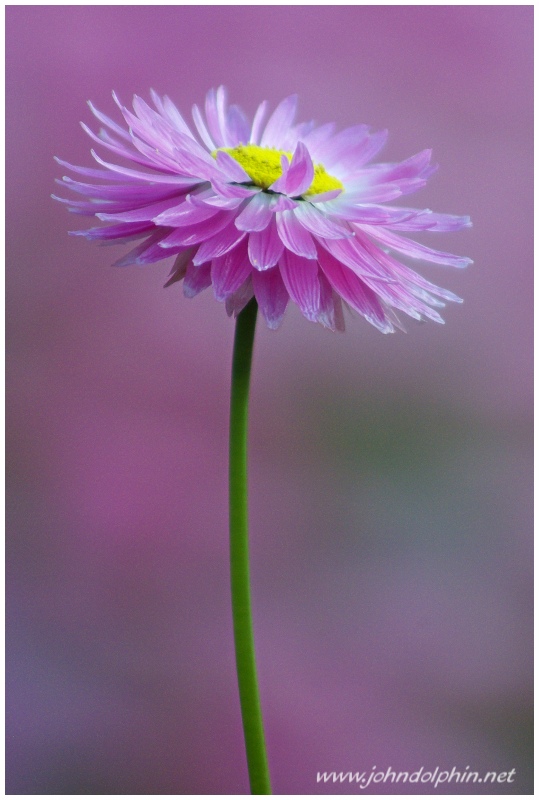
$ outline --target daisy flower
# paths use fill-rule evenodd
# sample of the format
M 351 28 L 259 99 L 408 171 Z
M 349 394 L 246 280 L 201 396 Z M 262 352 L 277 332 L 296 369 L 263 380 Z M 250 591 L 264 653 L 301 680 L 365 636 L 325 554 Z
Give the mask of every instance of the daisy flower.
M 138 242 L 116 265 L 147 264 L 176 256 L 167 286 L 182 280 L 185 296 L 192 297 L 211 286 L 217 300 L 225 302 L 228 315 L 237 315 L 254 295 L 268 327 L 277 328 L 291 299 L 307 319 L 334 330 L 344 330 L 343 302 L 385 334 L 401 327 L 396 311 L 414 318 L 443 322 L 437 310 L 448 301 L 460 301 L 456 295 L 431 283 L 401 261 L 400 257 L 465 268 L 470 259 L 432 249 L 401 234 L 419 231 L 455 231 L 471 225 L 469 218 L 392 205 L 393 201 L 424 186 L 437 167 L 430 164 L 431 150 L 425 150 L 400 163 L 370 163 L 386 143 L 387 131 L 373 132 L 364 124 L 337 131 L 332 123 L 316 127 L 314 122 L 295 124 L 297 96 L 288 97 L 267 117 L 267 102 L 260 103 L 251 123 L 237 105 L 228 106 L 225 88 L 208 91 L 204 109 L 193 106 L 193 130 L 169 98 L 152 93 L 153 108 L 135 95 L 132 112 L 113 95 L 126 125 L 121 126 L 89 104 L 94 115 L 104 127 L 97 134 L 82 124 L 90 137 L 129 165 L 113 164 L 91 151 L 100 168 L 77 167 L 57 158 L 57 162 L 82 177 L 83 181 L 65 177 L 60 183 L 85 199 L 60 199 L 74 213 L 98 217 L 105 225 L 72 233 L 103 242 Z

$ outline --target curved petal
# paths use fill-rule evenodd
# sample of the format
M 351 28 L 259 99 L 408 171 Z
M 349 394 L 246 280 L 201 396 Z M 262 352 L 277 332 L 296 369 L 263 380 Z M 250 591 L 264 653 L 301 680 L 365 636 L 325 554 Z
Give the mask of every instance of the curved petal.
M 195 104 L 192 109 L 193 120 L 200 136 L 202 140 L 211 152 L 217 149 L 217 148 L 210 135 L 198 106 Z
M 363 226 L 363 230 L 386 247 L 396 250 L 406 256 L 413 258 L 458 268 L 464 268 L 474 262 L 471 259 L 440 251 L 438 251 L 407 239 L 380 227 L 368 226 Z
M 215 258 L 223 255 L 236 246 L 246 236 L 245 232 L 238 230 L 232 221 L 228 226 L 205 241 L 201 244 L 193 261 L 195 265 L 200 265 L 206 261 L 210 261 Z
M 273 216 L 273 212 L 274 198 L 263 191 L 252 197 L 236 218 L 235 222 L 237 229 L 249 232 L 260 231 L 267 227 Z
M 329 282 L 340 296 L 355 310 L 363 316 L 383 333 L 389 333 L 394 331 L 393 325 L 387 318 L 384 310 L 375 293 L 359 278 L 349 269 L 344 266 L 329 253 L 320 249 L 320 264 Z
M 247 118 L 241 109 L 237 105 L 233 105 L 228 109 L 227 120 L 228 131 L 232 141 L 232 146 L 236 146 L 240 144 L 246 144 L 249 142 L 250 132 L 250 127 Z
M 354 235 L 353 231 L 344 223 L 338 220 L 336 217 L 330 218 L 308 202 L 303 202 L 298 204 L 294 212 L 297 220 L 311 233 L 317 236 L 334 239 L 347 238 Z
M 196 267 L 191 260 L 187 266 L 183 284 L 184 295 L 188 298 L 192 298 L 211 285 L 211 263 L 205 263 Z
M 282 101 L 273 112 L 267 123 L 261 139 L 261 147 L 273 147 L 280 148 L 281 143 L 293 123 L 296 111 L 297 103 L 297 95 L 291 95 Z
M 239 183 L 247 183 L 251 182 L 251 178 L 242 166 L 230 154 L 222 150 L 218 150 L 216 158 L 216 163 L 228 181 Z
M 311 235 L 299 222 L 296 218 L 294 211 L 283 211 L 276 214 L 277 229 L 280 237 L 284 245 L 290 250 L 300 256 L 307 258 L 315 259 L 317 256 L 316 248 Z
M 278 262 L 284 250 L 284 245 L 278 233 L 275 218 L 274 216 L 270 221 L 269 225 L 263 230 L 250 233 L 248 243 L 248 252 L 251 263 L 256 270 L 263 271 L 275 266 Z
M 291 197 L 299 196 L 306 192 L 311 185 L 314 179 L 314 166 L 309 153 L 306 147 L 302 142 L 298 142 L 288 169 L 286 174 L 285 183 L 285 193 Z
M 164 285 L 164 289 L 176 282 L 184 279 L 187 269 L 187 267 L 191 259 L 194 252 L 194 248 L 187 248 L 179 254 L 175 260 L 167 281 Z
M 277 329 L 282 321 L 288 302 L 289 296 L 278 268 L 274 267 L 264 272 L 257 271 L 253 271 L 252 278 L 253 289 L 261 312 L 267 324 L 270 329 Z
M 211 273 L 213 287 L 215 296 L 217 300 L 222 301 L 238 290 L 251 274 L 252 268 L 248 255 L 246 245 L 244 240 L 235 248 L 224 255 L 212 260 Z
M 316 260 L 302 258 L 289 251 L 285 250 L 279 263 L 279 267 L 283 281 L 290 297 L 298 306 L 305 317 L 311 321 L 317 321 L 319 313 L 320 301 L 320 286 L 318 278 L 318 264 Z
M 250 142 L 258 145 L 259 143 L 263 122 L 267 112 L 267 101 L 263 101 L 258 107 L 254 116 L 250 136 Z
M 228 226 L 230 226 L 230 213 L 226 211 L 218 211 L 214 216 L 198 223 L 175 229 L 161 242 L 161 247 L 165 248 L 171 248 L 181 246 L 190 246 L 202 243 L 212 239 Z M 195 263 L 203 263 L 199 261 Z
M 225 306 L 228 316 L 237 316 L 244 308 L 254 295 L 251 277 L 248 278 L 237 291 L 227 297 L 225 302 Z

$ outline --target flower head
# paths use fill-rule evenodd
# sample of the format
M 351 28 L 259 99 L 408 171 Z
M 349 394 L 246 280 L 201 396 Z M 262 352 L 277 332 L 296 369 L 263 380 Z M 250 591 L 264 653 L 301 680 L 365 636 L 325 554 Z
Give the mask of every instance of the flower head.
M 294 95 L 283 100 L 268 118 L 265 101 L 258 107 L 251 124 L 237 105 L 228 106 L 223 86 L 207 94 L 204 113 L 195 105 L 192 112 L 198 139 L 172 102 L 152 92 L 153 108 L 135 96 L 132 113 L 115 98 L 127 126 L 127 130 L 89 104 L 93 113 L 103 126 L 98 135 L 82 125 L 92 139 L 129 163 L 129 167 L 110 163 L 91 151 L 100 168 L 91 169 L 58 162 L 84 178 L 84 182 L 66 177 L 60 183 L 85 198 L 77 201 L 58 198 L 74 213 L 96 217 L 107 225 L 73 233 L 92 240 L 126 242 L 141 240 L 116 265 L 145 264 L 176 256 L 167 286 L 182 279 L 186 297 L 192 297 L 211 285 L 217 300 L 225 301 L 228 314 L 238 314 L 254 294 L 269 328 L 279 326 L 290 298 L 307 318 L 334 330 L 344 328 L 342 301 L 386 334 L 400 326 L 395 309 L 415 318 L 444 322 L 435 309 L 460 298 L 431 283 L 397 259 L 401 256 L 461 268 L 471 260 L 435 250 L 400 235 L 417 231 L 454 231 L 470 225 L 470 218 L 390 205 L 393 200 L 421 188 L 436 168 L 430 164 L 431 151 L 426 150 L 400 163 L 370 163 L 386 142 L 387 131 L 373 132 L 363 124 L 335 132 L 334 124 L 294 123 L 297 100 Z

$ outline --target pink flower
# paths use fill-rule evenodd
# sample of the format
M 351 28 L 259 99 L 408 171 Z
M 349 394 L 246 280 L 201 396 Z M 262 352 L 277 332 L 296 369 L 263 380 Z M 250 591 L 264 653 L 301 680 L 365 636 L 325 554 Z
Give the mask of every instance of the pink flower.
M 312 123 L 294 124 L 297 99 L 289 96 L 266 118 L 266 102 L 260 105 L 251 124 L 238 106 L 228 106 L 223 86 L 207 94 L 204 113 L 195 105 L 192 109 L 198 140 L 174 104 L 152 92 L 154 109 L 135 96 L 132 113 L 115 98 L 127 126 L 127 130 L 90 105 L 93 114 L 104 126 L 97 135 L 83 125 L 90 138 L 130 163 L 128 167 L 109 163 L 91 151 L 101 168 L 88 169 L 57 161 L 92 183 L 65 178 L 58 182 L 86 198 L 78 201 L 59 198 L 75 213 L 96 217 L 109 225 L 73 232 L 92 240 L 125 242 L 140 241 L 117 265 L 148 264 L 176 255 L 167 286 L 182 279 L 187 298 L 210 286 L 229 314 L 238 314 L 254 294 L 269 328 L 278 327 L 290 298 L 306 318 L 332 329 L 344 330 L 342 301 L 386 334 L 401 326 L 395 309 L 415 318 L 444 322 L 435 309 L 460 298 L 429 282 L 399 260 L 399 256 L 464 268 L 471 260 L 432 249 L 400 235 L 405 231 L 454 231 L 471 225 L 469 218 L 389 205 L 393 201 L 422 187 L 436 168 L 430 164 L 431 151 L 426 150 L 400 163 L 370 163 L 385 143 L 387 131 L 373 133 L 363 124 L 336 133 L 332 123 L 317 127 Z

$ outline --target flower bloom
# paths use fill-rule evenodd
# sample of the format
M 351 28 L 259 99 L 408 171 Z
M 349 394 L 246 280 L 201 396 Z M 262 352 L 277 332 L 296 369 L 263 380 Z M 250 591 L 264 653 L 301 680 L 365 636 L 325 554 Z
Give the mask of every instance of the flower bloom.
M 115 98 L 127 126 L 127 130 L 89 104 L 94 115 L 104 126 L 97 135 L 83 125 L 90 138 L 130 163 L 126 166 L 108 163 L 91 151 L 100 168 L 84 168 L 56 161 L 85 178 L 85 182 L 66 177 L 58 182 L 86 198 L 78 201 L 59 198 L 73 213 L 94 216 L 108 225 L 72 233 L 93 240 L 127 242 L 142 240 L 116 265 L 149 264 L 176 255 L 167 286 L 182 279 L 186 297 L 192 297 L 211 285 L 217 300 L 225 302 L 228 314 L 238 314 L 254 294 L 269 328 L 279 326 L 290 298 L 307 319 L 333 329 L 344 329 L 342 301 L 386 334 L 401 326 L 395 309 L 415 318 L 444 322 L 435 309 L 460 298 L 430 282 L 397 259 L 401 256 L 462 268 L 471 260 L 435 250 L 402 236 L 401 232 L 454 231 L 471 225 L 469 218 L 387 204 L 422 187 L 437 167 L 430 165 L 431 151 L 426 150 L 400 163 L 370 163 L 386 142 L 387 132 L 372 132 L 363 124 L 335 132 L 334 124 L 294 123 L 297 100 L 294 95 L 283 100 L 266 121 L 267 103 L 260 104 L 251 123 L 237 106 L 228 106 L 224 87 L 208 92 L 203 113 L 195 104 L 192 112 L 198 140 L 174 104 L 152 92 L 154 108 L 135 96 L 132 113 Z

